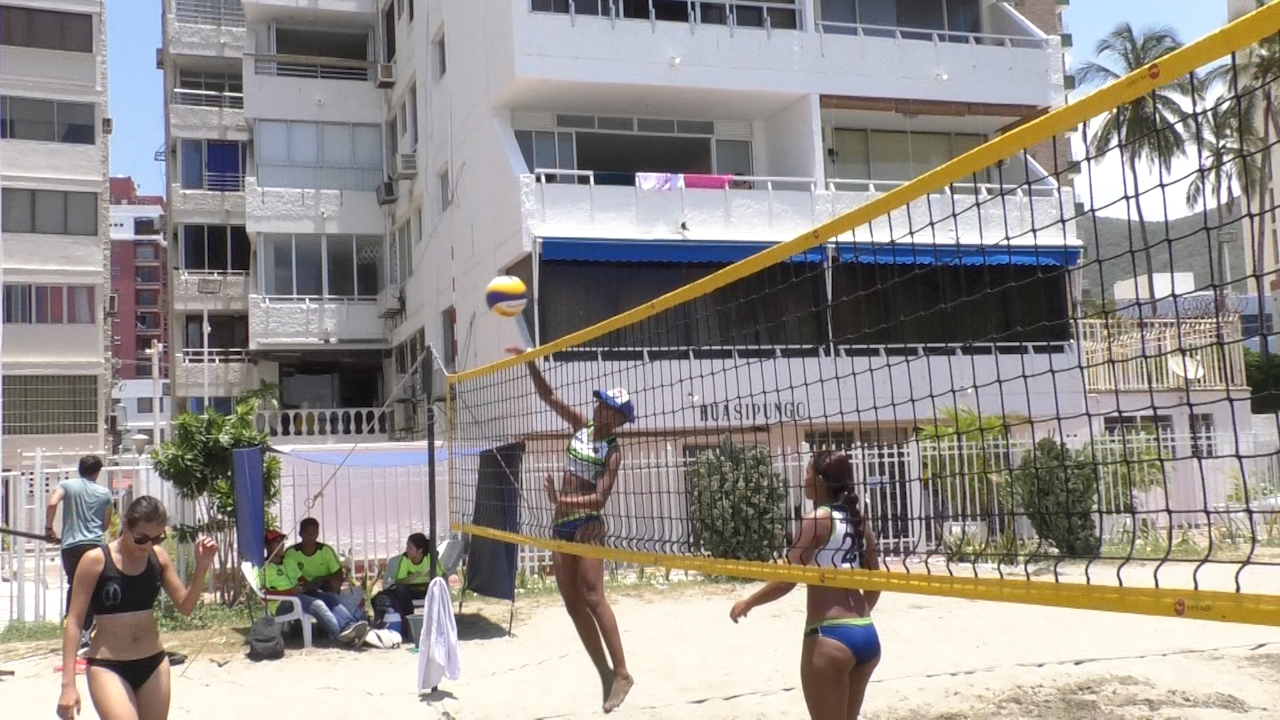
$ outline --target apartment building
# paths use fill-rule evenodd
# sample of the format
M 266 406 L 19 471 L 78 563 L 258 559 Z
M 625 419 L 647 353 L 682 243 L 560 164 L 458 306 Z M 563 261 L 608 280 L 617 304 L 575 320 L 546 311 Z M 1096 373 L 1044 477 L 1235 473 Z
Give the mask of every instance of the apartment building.
M 660 0 L 506 0 L 488 3 L 398 0 L 381 4 L 379 61 L 390 64 L 388 139 L 394 163 L 389 184 L 388 310 L 404 307 L 390 334 L 395 356 L 409 358 L 422 343 L 436 348 L 450 369 L 473 368 L 501 358 L 503 345 L 523 340 L 516 324 L 486 312 L 483 287 L 495 274 L 523 276 L 535 295 L 525 316 L 531 340 L 548 343 L 847 211 L 976 146 L 1003 129 L 1064 102 L 1060 1 L 842 0 L 667 2 Z M 629 385 L 644 413 L 634 432 L 674 431 L 688 447 L 704 443 L 760 407 L 761 436 L 777 447 L 794 447 L 822 432 L 856 444 L 904 437 L 943 406 L 965 403 L 1040 417 L 1083 416 L 1085 396 L 1070 319 L 1067 269 L 1079 259 L 1079 243 L 1069 221 L 1025 246 L 1027 217 L 1043 229 L 1075 198 L 1051 176 L 1064 166 L 1050 143 L 978 179 L 973 193 L 986 198 L 1016 184 L 1027 191 L 1007 200 L 1005 216 L 981 229 L 973 211 L 956 214 L 959 242 L 980 245 L 993 273 L 1008 273 L 1003 289 L 973 281 L 985 273 L 920 265 L 938 248 L 926 237 L 928 252 L 864 253 L 866 238 L 846 238 L 829 283 L 810 267 L 778 293 L 725 297 L 754 316 L 736 325 L 666 336 L 661 348 L 631 347 L 561 354 L 548 371 L 569 397 L 586 403 L 591 383 Z M 897 272 L 922 277 L 920 286 L 890 281 L 878 289 L 883 307 L 921 298 L 941 309 L 939 289 L 969 288 L 960 303 L 975 309 L 980 292 L 1027 311 L 1023 317 L 972 311 L 992 323 L 956 323 L 940 310 L 908 322 L 872 317 L 848 300 L 875 286 L 874 277 Z M 975 202 L 940 195 L 912 206 L 917 218 Z M 683 174 L 684 187 L 670 190 L 645 186 L 646 173 Z M 518 404 L 471 409 L 473 421 L 521 411 Z M 823 396 L 839 392 L 840 418 L 822 416 Z M 832 322 L 811 311 L 817 295 L 832 300 Z M 662 388 L 642 387 L 656 377 L 667 378 Z M 1009 236 L 992 230 L 1008 219 Z
M 169 371 L 166 300 L 167 296 L 167 247 L 165 241 L 165 197 L 139 194 L 132 177 L 111 177 L 110 181 L 111 293 L 107 303 L 116 310 L 110 321 L 113 378 L 112 397 L 117 447 L 130 448 L 129 438 L 140 433 L 160 443 L 167 438 L 168 377 Z
M 175 410 L 230 409 L 236 397 L 267 383 L 278 386 L 278 408 L 265 406 L 259 420 L 278 444 L 384 440 L 396 435 L 382 406 L 388 393 L 389 320 L 380 314 L 377 298 L 386 286 L 387 216 L 378 200 L 388 170 L 383 129 L 387 114 L 385 80 L 378 76 L 376 14 L 372 1 L 326 0 L 302 5 L 264 0 L 164 0 L 164 45 L 157 58 L 165 73 L 171 258 L 170 319 L 173 368 L 170 378 Z
M 0 421 L 4 467 L 11 467 L 19 453 L 38 450 L 103 451 L 105 439 L 105 413 L 110 391 L 110 339 L 109 308 L 108 137 L 105 11 L 104 0 L 3 0 L 0 4 L 0 238 L 0 274 L 3 278 L 3 343 L 1 349 L 3 415 Z

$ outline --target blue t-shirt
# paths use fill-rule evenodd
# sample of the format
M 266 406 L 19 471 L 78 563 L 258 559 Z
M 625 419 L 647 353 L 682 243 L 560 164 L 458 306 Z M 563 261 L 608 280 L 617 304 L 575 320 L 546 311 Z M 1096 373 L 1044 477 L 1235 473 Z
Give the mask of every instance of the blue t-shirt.
M 61 547 L 66 548 L 89 544 L 97 545 L 103 543 L 105 512 L 111 501 L 111 495 L 108 489 L 92 481 L 78 477 L 73 479 L 60 482 L 58 486 L 65 494 L 63 501 Z

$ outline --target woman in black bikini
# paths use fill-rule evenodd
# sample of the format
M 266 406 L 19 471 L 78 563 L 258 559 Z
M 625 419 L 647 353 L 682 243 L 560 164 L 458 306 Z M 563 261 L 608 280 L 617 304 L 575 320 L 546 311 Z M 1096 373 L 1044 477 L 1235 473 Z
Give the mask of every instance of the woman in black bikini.
M 551 473 L 546 476 L 543 487 L 554 512 L 552 533 L 555 540 L 586 544 L 601 543 L 605 534 L 603 510 L 615 485 L 622 458 L 620 448 L 614 436 L 616 429 L 635 420 L 635 408 L 627 392 L 621 388 L 594 391 L 595 403 L 590 420 L 560 399 L 533 362 L 527 362 L 527 368 L 539 398 L 559 417 L 571 426 L 574 433 L 566 452 L 566 463 L 559 490 Z M 610 713 L 622 704 L 635 681 L 627 669 L 616 618 L 604 594 L 604 568 L 602 560 L 553 551 L 553 569 L 563 601 L 579 635 L 601 678 L 605 713 Z M 506 351 L 513 355 L 524 354 L 524 348 L 512 346 Z
M 184 587 L 167 553 L 160 546 L 166 538 L 167 511 L 154 497 L 144 496 L 132 501 L 124 515 L 121 537 L 84 555 L 77 569 L 64 633 L 62 690 L 57 707 L 58 717 L 70 720 L 80 711 L 80 699 L 75 680 L 75 665 L 82 623 L 90 606 L 97 617 L 97 627 L 86 655 L 87 666 L 86 680 L 96 713 L 103 720 L 163 720 L 168 717 L 170 698 L 169 665 L 159 635 L 153 608 L 162 586 L 182 615 L 191 615 L 200 596 L 204 578 L 218 549 L 216 542 L 202 537 L 196 545 L 196 564 L 191 587 Z

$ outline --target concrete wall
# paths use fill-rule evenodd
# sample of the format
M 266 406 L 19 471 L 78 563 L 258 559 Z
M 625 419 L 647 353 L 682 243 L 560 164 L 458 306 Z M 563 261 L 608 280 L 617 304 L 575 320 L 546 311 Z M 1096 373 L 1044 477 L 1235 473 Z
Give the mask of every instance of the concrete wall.
M 249 312 L 250 332 L 250 350 L 287 349 L 320 349 L 341 344 L 349 348 L 375 348 L 385 346 L 385 329 L 374 301 L 349 300 L 298 299 L 266 298 L 258 295 L 251 295 Z
M 279 188 L 260 188 L 255 177 L 249 176 L 246 180 L 246 189 L 244 195 L 246 228 L 252 233 L 286 233 L 383 235 L 386 231 L 386 220 L 373 192 Z
M 172 104 L 169 109 L 169 119 L 171 131 L 176 137 L 239 141 L 249 141 L 249 129 L 243 109 L 215 107 L 200 107 Z
M 762 147 L 755 150 L 756 157 L 765 159 L 763 163 L 757 163 L 759 169 L 753 174 L 784 177 L 821 178 L 824 165 L 818 96 L 803 96 L 763 122 L 758 123 L 754 134 L 756 143 Z
M 247 388 L 254 386 L 255 373 L 252 364 L 244 362 L 188 363 L 179 361 L 174 364 L 174 372 L 172 376 L 172 391 L 175 396 L 203 397 L 207 373 L 209 392 L 210 397 L 236 396 Z
M 247 274 L 191 275 L 175 270 L 170 277 L 171 297 L 171 306 L 174 311 L 199 311 L 207 307 L 211 312 L 248 312 L 249 279 Z M 201 293 L 199 289 L 202 281 L 208 290 L 216 287 L 217 292 Z

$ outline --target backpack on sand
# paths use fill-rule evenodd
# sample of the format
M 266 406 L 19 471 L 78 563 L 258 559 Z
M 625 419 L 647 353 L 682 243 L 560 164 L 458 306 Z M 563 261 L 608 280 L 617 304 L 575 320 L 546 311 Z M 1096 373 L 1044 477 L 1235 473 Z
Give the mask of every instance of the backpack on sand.
M 272 617 L 265 616 L 254 621 L 250 627 L 248 637 L 249 649 L 248 658 L 255 661 L 280 659 L 284 657 L 285 649 L 280 627 Z

